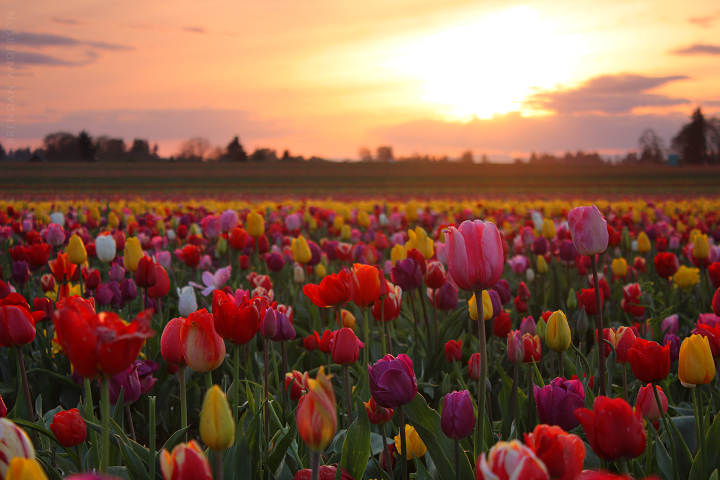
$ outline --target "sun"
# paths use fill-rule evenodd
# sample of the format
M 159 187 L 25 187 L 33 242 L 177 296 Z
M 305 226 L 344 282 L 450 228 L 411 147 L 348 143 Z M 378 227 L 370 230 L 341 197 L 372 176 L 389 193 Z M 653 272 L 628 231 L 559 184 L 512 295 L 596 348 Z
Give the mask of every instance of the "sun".
M 422 82 L 424 93 L 423 99 L 434 104 L 442 115 L 466 120 L 471 117 L 488 118 L 494 115 L 523 110 L 523 101 L 537 89 L 552 88 L 570 77 L 574 59 L 582 53 L 582 41 L 571 35 L 559 33 L 552 22 L 541 18 L 539 13 L 528 7 L 517 7 L 490 15 L 477 22 L 454 27 L 424 38 L 398 50 L 386 66 Z

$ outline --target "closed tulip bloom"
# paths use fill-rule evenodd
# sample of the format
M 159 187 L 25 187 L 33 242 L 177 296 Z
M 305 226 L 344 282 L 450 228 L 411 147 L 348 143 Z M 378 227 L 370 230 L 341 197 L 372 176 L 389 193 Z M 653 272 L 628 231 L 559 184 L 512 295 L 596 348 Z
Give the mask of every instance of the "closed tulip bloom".
M 213 316 L 206 309 L 202 309 L 189 315 L 182 325 L 180 334 L 183 356 L 185 361 L 191 369 L 199 373 L 209 372 L 220 366 L 224 360 L 226 351 L 224 341 L 215 331 Z
M 131 237 L 126 240 L 125 244 L 123 262 L 124 262 L 124 266 L 127 271 L 134 272 L 137 270 L 140 259 L 144 256 L 142 250 L 139 239 L 136 237 Z
M 552 314 L 548 320 L 545 335 L 545 341 L 549 349 L 558 352 L 563 352 L 568 349 L 571 341 L 571 334 L 567 319 L 563 312 L 558 310 Z
M 446 232 L 446 251 L 449 273 L 458 287 L 470 291 L 484 290 L 494 285 L 501 277 L 504 266 L 504 255 L 501 238 L 496 226 L 492 223 L 476 220 L 474 221 L 464 221 L 458 229 L 451 227 Z
M 156 281 L 154 285 L 147 289 L 147 294 L 149 298 L 161 298 L 166 296 L 169 292 L 170 286 L 170 282 L 169 277 L 166 270 L 159 264 L 155 262 L 154 266 Z
M 0 300 L 0 345 L 11 348 L 29 344 L 35 339 L 36 333 L 35 322 L 45 317 L 45 312 L 38 312 L 30 313 L 29 306 L 23 297 L 16 293 L 12 293 L 2 300 Z
M 553 239 L 556 235 L 556 229 L 554 224 L 552 220 L 546 218 L 543 221 L 541 230 L 542 236 L 548 240 Z
M 406 456 L 407 460 L 412 460 L 413 456 L 422 457 L 427 452 L 427 448 L 414 427 L 406 423 L 405 428 L 405 442 L 407 447 Z M 395 446 L 399 455 L 404 454 L 401 449 L 400 434 L 399 434 L 394 437 L 395 442 Z
M 559 480 L 576 480 L 582 472 L 586 454 L 584 442 L 576 435 L 567 433 L 560 427 L 541 424 L 536 426 L 532 433 L 525 435 L 525 442 L 528 447 L 533 450 L 538 457 L 546 465 L 551 478 Z
M 301 264 L 307 264 L 311 259 L 313 257 L 306 239 L 302 236 L 300 236 L 294 239 L 293 239 L 291 247 L 292 252 L 294 261 Z
M 428 288 L 435 290 L 441 288 L 445 281 L 446 274 L 443 265 L 438 261 L 432 261 L 427 263 L 427 268 L 426 273 L 424 277 L 425 282 Z
M 335 480 L 337 475 L 337 466 L 321 465 L 318 471 L 318 480 Z M 312 480 L 312 469 L 301 469 L 303 470 L 298 470 L 292 480 Z M 336 478 L 342 480 L 353 480 L 349 473 L 340 466 L 340 476 Z M 382 459 L 382 452 L 381 457 Z
M 407 404 L 417 395 L 417 380 L 413 368 L 412 360 L 406 354 L 400 354 L 397 358 L 388 354 L 373 365 L 368 365 L 370 389 L 370 393 L 377 403 L 386 408 L 396 408 Z
M 547 385 L 541 388 L 534 384 L 534 396 L 537 407 L 539 422 L 551 425 L 556 425 L 566 431 L 572 430 L 580 423 L 573 414 L 575 409 L 584 407 L 585 395 L 583 384 L 578 380 L 569 380 L 559 377 L 554 379 Z
M 453 340 L 449 340 L 445 345 L 445 357 L 448 362 L 459 361 L 462 359 L 462 340 L 457 341 Z
M 372 397 L 371 397 L 369 401 L 364 403 L 368 417 L 372 425 L 382 425 L 388 422 L 392 419 L 393 415 L 393 409 L 388 409 L 378 405 Z
M 138 262 L 134 275 L 136 285 L 141 288 L 148 288 L 155 285 L 157 278 L 153 260 L 147 256 L 143 256 Z
M 364 344 L 359 340 L 351 328 L 342 328 L 335 333 L 332 341 L 331 352 L 333 360 L 336 364 L 343 365 L 351 364 L 356 362 L 359 356 L 359 349 L 364 348 Z
M 10 461 L 15 458 L 36 459 L 35 450 L 30 439 L 25 431 L 9 420 L 5 418 L 0 418 L 0 478 L 5 478 L 8 473 L 9 465 Z
M 540 335 L 539 334 L 533 335 L 529 333 L 525 333 L 522 337 L 525 355 L 522 363 L 528 363 L 539 362 L 541 357 L 542 351 Z M 543 322 L 542 319 L 537 323 Z
M 490 320 L 493 316 L 492 301 L 487 290 L 483 290 L 482 296 L 483 300 L 483 317 L 485 321 Z M 478 314 L 475 295 L 474 294 L 468 302 L 469 314 L 472 319 L 478 321 Z
M 49 244 L 42 243 L 37 243 L 26 247 L 22 247 L 24 252 L 33 271 L 38 269 L 48 263 L 50 254 L 52 250 Z
M 537 256 L 537 270 L 538 274 L 546 274 L 548 271 L 548 267 L 547 263 L 545 259 L 542 255 L 538 255 L 540 256 Z
M 641 419 L 635 414 L 629 404 L 621 398 L 611 399 L 604 396 L 597 396 L 594 401 L 592 411 L 584 408 L 577 409 L 574 413 L 584 429 L 588 442 L 595 453 L 598 457 L 607 461 L 614 461 L 631 459 L 639 457 L 646 449 L 646 437 Z
M 110 403 L 115 405 L 119 397 L 121 388 L 123 392 L 123 403 L 128 406 L 138 400 L 141 394 L 141 387 L 139 377 L 137 371 L 138 366 L 133 364 L 121 372 L 115 375 L 109 379 L 109 383 Z
M 110 263 L 115 258 L 116 252 L 116 243 L 114 239 L 111 235 L 100 235 L 95 239 L 96 253 L 98 259 L 105 263 Z
M 668 345 L 660 346 L 658 343 L 639 338 L 635 340 L 632 348 L 628 352 L 628 356 L 631 366 L 633 374 L 637 379 L 644 383 L 658 382 L 666 378 L 670 370 L 670 349 Z
M 55 414 L 50 425 L 50 429 L 58 440 L 58 443 L 65 448 L 71 448 L 84 442 L 86 437 L 86 426 L 85 422 L 77 409 L 73 409 L 65 411 L 61 411 Z
M 351 297 L 354 303 L 360 308 L 366 308 L 372 305 L 379 298 L 379 281 L 377 272 L 375 267 L 368 265 L 354 264 L 351 273 Z
M 407 252 L 403 245 L 399 244 L 395 244 L 391 249 L 390 256 L 393 267 L 395 266 L 397 262 L 403 260 L 407 258 Z
M 619 258 L 613 259 L 612 264 L 612 270 L 613 274 L 617 277 L 626 277 L 628 272 L 628 268 L 627 261 L 623 257 Z
M 78 374 L 86 378 L 112 377 L 128 368 L 137 357 L 146 339 L 155 335 L 150 326 L 151 315 L 149 311 L 141 312 L 129 325 L 122 321 L 116 314 L 108 312 L 95 313 L 93 306 L 80 297 L 70 297 L 55 313 L 53 319 L 58 342 Z
M 177 290 L 179 300 L 178 305 L 179 312 L 181 316 L 186 317 L 197 310 L 197 301 L 195 293 L 195 289 L 191 286 L 186 286 L 181 289 L 179 287 Z
M 330 354 L 332 346 L 332 341 L 334 337 L 334 332 L 330 330 L 327 330 L 323 332 L 322 336 L 319 335 L 318 332 L 313 332 L 317 347 L 321 352 Z
M 693 244 L 692 254 L 695 259 L 703 260 L 709 257 L 709 244 L 707 235 L 703 234 L 700 234 L 695 237 Z
M 432 238 L 428 237 L 427 233 L 422 227 L 416 227 L 415 230 L 408 230 L 409 242 L 412 248 L 417 249 L 427 259 L 432 258 L 434 253 L 434 246 Z
M 254 212 L 250 212 L 247 217 L 247 231 L 250 235 L 252 237 L 256 239 L 260 237 L 265 233 L 265 228 L 263 216 L 258 213 Z
M 651 243 L 649 238 L 645 232 L 641 231 L 638 235 L 637 240 L 637 251 L 641 253 L 648 253 L 651 249 Z
M 619 363 L 629 363 L 630 359 L 628 353 L 633 346 L 636 339 L 634 331 L 630 327 L 622 326 L 615 331 L 614 340 L 614 344 L 617 357 L 616 360 Z
M 581 289 L 581 292 L 577 293 L 578 308 L 585 308 L 586 315 L 592 316 L 596 314 L 598 306 L 596 300 L 595 289 L 594 288 L 590 289 Z M 601 293 L 600 298 L 600 306 L 601 310 L 604 301 L 604 297 Z
M 464 390 L 451 392 L 445 396 L 441 416 L 441 429 L 446 436 L 454 440 L 460 440 L 470 435 L 475 424 L 476 418 L 473 409 L 473 403 L 468 391 Z
M 481 362 L 481 358 L 479 353 L 473 353 L 471 357 L 468 362 L 468 373 L 470 379 L 476 381 L 480 378 Z
M 65 240 L 65 233 L 62 226 L 52 223 L 48 227 L 45 236 L 47 243 L 53 247 L 57 247 L 63 244 Z
M 165 361 L 173 365 L 180 365 L 185 363 L 183 355 L 180 333 L 185 320 L 184 318 L 174 318 L 168 322 L 163 331 L 161 338 L 161 355 Z
M 225 394 L 218 385 L 215 385 L 206 392 L 200 415 L 200 436 L 204 444 L 216 452 L 224 450 L 230 447 L 234 443 L 235 437 L 235 424 L 233 420 L 233 416 Z
M 480 453 L 476 463 L 476 480 L 521 480 L 551 480 L 547 467 L 536 455 L 534 451 L 517 440 L 507 442 L 501 441 L 497 443 L 486 453 Z
M 87 260 L 87 253 L 85 247 L 81 238 L 77 235 L 73 235 L 69 240 L 67 251 L 68 259 L 71 263 L 75 265 L 79 265 L 83 263 Z
M 202 448 L 194 439 L 187 443 L 181 443 L 176 446 L 171 453 L 164 449 L 160 452 L 160 467 L 164 480 L 213 480 L 211 469 L 207 458 Z
M 508 313 L 502 310 L 501 310 L 498 316 L 495 318 L 493 326 L 493 335 L 499 338 L 506 338 L 508 335 L 512 327 L 512 322 L 510 317 Z
M 649 384 L 639 389 L 636 401 L 636 410 L 639 409 L 643 417 L 652 422 L 659 420 L 662 416 L 662 412 L 667 412 L 668 406 L 668 401 L 661 387 L 657 385 L 658 394 L 662 407 L 662 411 L 661 411 L 655 398 L 652 385 Z
M 458 300 L 458 289 L 447 280 L 436 293 L 436 302 L 435 306 L 438 310 L 445 311 L 449 311 L 457 308 Z
M 574 245 L 580 255 L 590 256 L 602 253 L 607 249 L 609 238 L 607 227 L 607 223 L 599 210 L 595 205 L 573 208 L 568 214 L 568 225 Z
M 693 388 L 697 385 L 708 384 L 714 379 L 716 370 L 708 338 L 700 335 L 692 335 L 683 340 L 680 350 L 679 357 L 678 376 L 683 386 Z
M 413 291 L 421 286 L 423 278 L 422 272 L 418 263 L 413 258 L 407 258 L 397 262 L 395 267 L 392 268 L 391 273 L 392 282 L 407 292 Z
M 401 311 L 402 299 L 402 289 L 398 286 L 385 281 L 387 292 L 385 299 L 374 303 L 371 310 L 373 316 L 375 320 L 389 322 L 398 318 Z M 383 311 L 381 313 L 381 307 Z
M 520 326 L 520 332 L 523 336 L 526 332 L 534 336 L 536 332 L 536 324 L 534 319 L 531 315 L 522 319 Z
M 261 336 L 267 340 L 272 339 L 275 335 L 277 331 L 277 313 L 273 308 L 266 310 L 265 314 L 260 322 L 258 330 L 259 330 Z
M 507 337 L 507 354 L 508 358 L 511 362 L 515 364 L 522 363 L 525 356 L 524 345 L 521 332 L 518 330 L 511 330 Z
M 661 252 L 656 255 L 654 259 L 655 268 L 658 274 L 661 278 L 670 278 L 677 272 L 680 267 L 677 256 L 671 252 Z
M 10 461 L 9 467 L 4 477 L 7 480 L 46 480 L 48 479 L 39 461 L 33 458 L 14 457 Z
M 640 317 L 645 313 L 645 309 L 641 304 L 642 300 L 641 299 L 642 292 L 639 285 L 636 282 L 623 287 L 623 299 L 621 305 L 623 311 L 634 317 Z
M 324 451 L 333 439 L 337 430 L 336 402 L 334 392 L 329 377 L 325 376 L 323 367 L 321 365 L 315 379 L 310 378 L 307 382 L 308 393 L 303 397 L 304 399 L 299 407 L 296 415 L 297 429 L 300 436 L 312 451 L 320 452 Z

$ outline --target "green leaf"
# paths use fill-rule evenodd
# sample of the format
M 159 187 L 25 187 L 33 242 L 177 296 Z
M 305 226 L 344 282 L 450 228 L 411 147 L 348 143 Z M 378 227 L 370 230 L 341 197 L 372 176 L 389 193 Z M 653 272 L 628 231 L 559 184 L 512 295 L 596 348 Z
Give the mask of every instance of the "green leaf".
M 423 464 L 416 455 L 413 455 L 413 460 L 416 468 L 417 474 L 417 480 L 434 480 Z
M 182 428 L 176 431 L 166 442 L 161 448 L 171 452 L 173 448 L 183 440 L 185 435 L 189 428 L 189 427 Z
M 673 478 L 673 472 L 672 461 L 664 445 L 656 439 L 655 444 L 656 456 L 656 460 L 665 478 L 669 479 Z
M 427 449 L 430 456 L 437 467 L 441 480 L 472 480 L 474 476 L 467 457 L 461 458 L 459 476 L 454 469 L 454 448 L 454 442 L 443 434 L 440 423 L 440 414 L 428 406 L 424 398 L 420 395 L 416 395 L 414 399 L 407 405 L 402 408 L 407 415 L 409 422 L 416 430 Z
M 361 479 L 366 469 L 371 451 L 370 440 L 370 424 L 365 407 L 360 398 L 356 399 L 355 413 L 357 417 L 348 429 L 343 445 L 341 461 L 341 467 L 348 471 L 352 478 Z
M 275 447 L 270 454 L 268 462 L 271 472 L 275 472 L 281 465 L 295 437 L 296 424 L 294 422 L 285 434 L 279 440 L 275 442 Z

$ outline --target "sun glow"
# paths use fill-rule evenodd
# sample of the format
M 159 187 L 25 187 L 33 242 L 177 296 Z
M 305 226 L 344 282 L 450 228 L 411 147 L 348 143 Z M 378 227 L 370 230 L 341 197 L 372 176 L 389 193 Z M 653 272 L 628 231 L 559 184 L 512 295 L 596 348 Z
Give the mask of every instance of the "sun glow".
M 523 101 L 536 90 L 550 88 L 569 80 L 574 60 L 583 50 L 581 41 L 574 36 L 557 32 L 552 23 L 541 18 L 539 13 L 529 7 L 518 7 L 491 15 L 479 22 L 455 27 L 425 38 L 399 50 L 386 66 L 423 81 L 425 100 L 437 104 L 440 114 L 457 119 L 468 119 L 474 116 L 485 118 L 513 111 L 521 111 L 525 114 L 537 113 L 523 108 Z

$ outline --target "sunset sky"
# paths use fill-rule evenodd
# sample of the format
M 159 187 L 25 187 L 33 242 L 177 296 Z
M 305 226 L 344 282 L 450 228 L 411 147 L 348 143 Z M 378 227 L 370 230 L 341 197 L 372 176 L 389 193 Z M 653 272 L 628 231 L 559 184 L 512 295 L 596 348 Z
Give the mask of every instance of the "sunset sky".
M 46 132 L 87 130 L 92 134 L 147 139 L 160 145 L 160 154 L 173 155 L 181 141 L 198 135 L 224 147 L 237 133 L 248 151 L 261 146 L 330 158 L 357 158 L 358 148 L 392 145 L 397 155 L 424 153 L 458 156 L 465 149 L 500 160 L 536 152 L 560 152 L 580 149 L 610 154 L 634 149 L 644 128 L 653 127 L 667 144 L 697 105 L 709 115 L 720 115 L 720 3 L 716 0 L 492 1 L 430 0 L 233 0 L 194 2 L 160 1 L 10 0 L 3 13 L 15 63 L 4 67 L 5 86 L 14 86 L 16 146 L 39 145 Z M 7 135 L 3 132 L 0 141 L 8 149 Z

